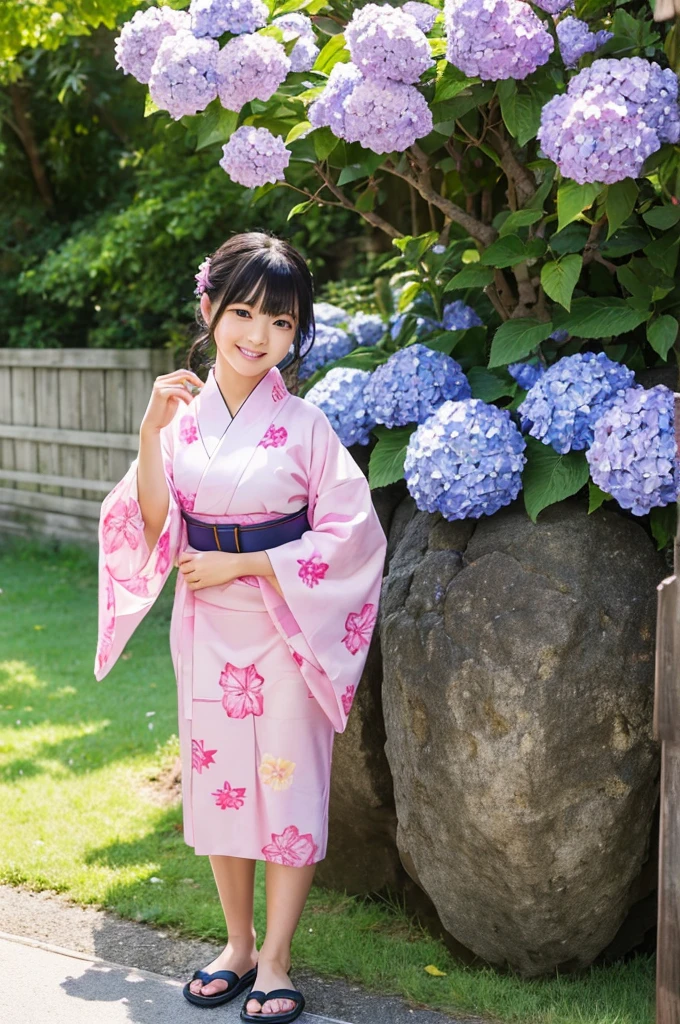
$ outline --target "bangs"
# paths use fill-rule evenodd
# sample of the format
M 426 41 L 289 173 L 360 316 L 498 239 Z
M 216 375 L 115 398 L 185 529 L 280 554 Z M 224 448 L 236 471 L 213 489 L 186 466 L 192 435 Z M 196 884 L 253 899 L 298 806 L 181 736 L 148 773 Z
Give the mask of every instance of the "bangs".
M 298 320 L 300 327 L 305 330 L 305 321 L 309 321 L 309 305 L 308 288 L 295 267 L 280 259 L 273 259 L 270 251 L 256 253 L 251 259 L 243 262 L 228 282 L 223 299 L 224 306 L 234 303 L 242 303 L 254 306 L 261 301 L 261 310 L 265 315 L 272 316 L 285 313 Z

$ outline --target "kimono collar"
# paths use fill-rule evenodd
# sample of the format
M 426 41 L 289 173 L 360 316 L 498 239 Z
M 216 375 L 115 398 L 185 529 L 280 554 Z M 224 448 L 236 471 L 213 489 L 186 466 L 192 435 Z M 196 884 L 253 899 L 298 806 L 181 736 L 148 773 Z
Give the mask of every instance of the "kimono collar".
M 192 404 L 202 441 L 209 458 L 212 458 L 225 434 L 233 422 L 233 430 L 241 436 L 259 423 L 267 424 L 273 420 L 289 395 L 280 370 L 274 365 L 257 384 L 232 418 L 216 380 L 214 366 L 210 369 L 206 383 Z

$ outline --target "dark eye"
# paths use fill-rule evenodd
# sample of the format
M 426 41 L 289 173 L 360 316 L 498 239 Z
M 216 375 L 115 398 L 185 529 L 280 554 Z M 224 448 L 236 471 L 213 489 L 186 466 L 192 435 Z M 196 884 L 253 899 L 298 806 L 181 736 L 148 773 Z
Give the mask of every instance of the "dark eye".
M 240 315 L 242 313 L 246 315 L 246 316 L 250 316 L 249 312 L 247 310 L 243 309 L 237 309 L 233 311 Z
M 289 322 L 284 320 L 277 320 L 276 323 L 290 329 L 293 325 Z

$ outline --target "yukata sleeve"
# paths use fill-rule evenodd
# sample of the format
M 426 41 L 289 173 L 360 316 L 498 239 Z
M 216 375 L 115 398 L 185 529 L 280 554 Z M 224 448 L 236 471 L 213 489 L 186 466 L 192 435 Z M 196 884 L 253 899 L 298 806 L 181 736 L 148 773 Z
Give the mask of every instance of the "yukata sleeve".
M 171 423 L 161 431 L 161 443 L 165 473 L 169 494 L 168 512 L 156 545 L 150 551 L 144 537 L 145 526 L 139 504 L 137 474 L 138 457 L 133 461 L 124 477 L 105 498 L 101 507 L 98 535 L 99 543 L 98 641 L 95 658 L 94 674 L 97 680 L 103 679 L 115 664 L 132 634 L 156 600 L 178 556 L 181 538 L 182 521 L 179 502 L 173 476 L 173 439 Z
M 343 732 L 362 673 L 376 622 L 387 542 L 373 504 L 367 479 L 338 438 L 323 413 L 314 420 L 310 436 L 311 454 L 308 485 L 310 530 L 297 540 L 266 550 L 286 603 L 277 609 L 278 619 L 288 636 L 293 655 L 313 693 L 337 732 Z

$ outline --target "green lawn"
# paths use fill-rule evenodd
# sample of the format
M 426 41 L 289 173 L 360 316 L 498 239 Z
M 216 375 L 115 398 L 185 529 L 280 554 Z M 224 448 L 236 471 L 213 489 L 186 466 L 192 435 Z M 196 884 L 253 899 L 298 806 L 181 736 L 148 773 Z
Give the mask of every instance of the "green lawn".
M 0 881 L 60 891 L 79 902 L 102 904 L 129 918 L 175 928 L 185 934 L 224 941 L 224 926 L 208 861 L 183 844 L 180 809 L 160 803 L 148 779 L 173 763 L 178 750 L 175 685 L 167 643 L 174 576 L 110 675 L 99 684 L 92 676 L 96 638 L 96 552 L 71 546 L 11 540 L 0 549 Z M 401 994 L 430 1007 L 510 1021 L 579 1024 L 650 1024 L 654 1015 L 654 958 L 638 957 L 625 964 L 535 983 L 455 964 L 446 949 L 393 906 L 313 888 L 294 941 L 293 962 L 327 975 L 342 976 L 371 988 Z M 256 927 L 261 940 L 265 931 L 264 864 L 257 862 Z M 434 977 L 423 969 L 432 964 L 446 975 Z

